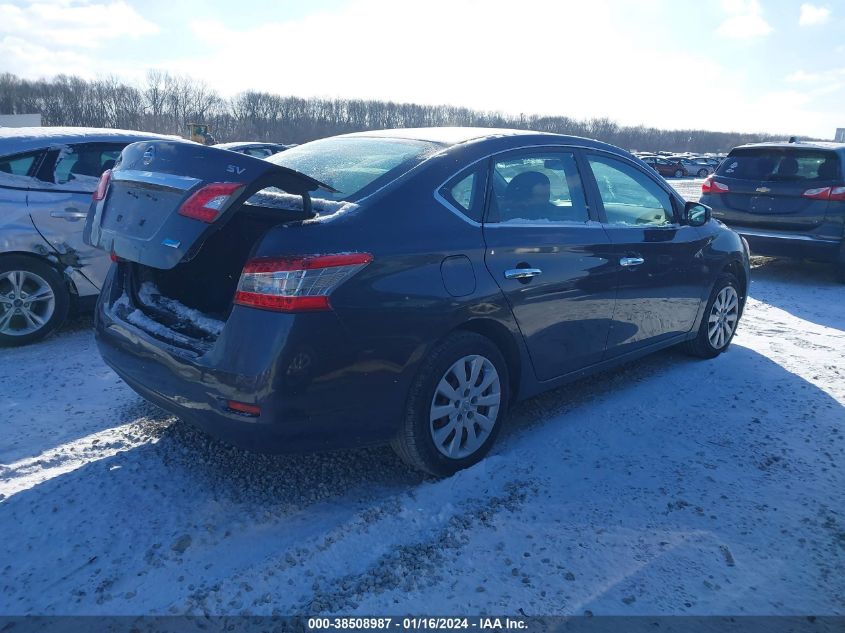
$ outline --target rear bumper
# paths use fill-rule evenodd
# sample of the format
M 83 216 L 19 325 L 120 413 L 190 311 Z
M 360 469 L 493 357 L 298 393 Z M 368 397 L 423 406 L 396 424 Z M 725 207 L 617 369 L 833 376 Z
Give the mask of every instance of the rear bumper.
M 358 369 L 357 351 L 333 313 L 298 315 L 282 314 L 248 308 L 236 308 L 211 350 L 199 355 L 171 346 L 118 316 L 111 308 L 113 268 L 95 311 L 95 335 L 102 358 L 132 389 L 148 400 L 223 441 L 256 452 L 278 453 L 355 447 L 385 442 L 394 434 L 401 409 L 392 398 L 378 398 L 373 391 L 378 390 L 381 380 Z M 228 400 L 258 405 L 261 414 L 253 418 L 227 409 Z
M 752 228 L 733 225 L 730 227 L 748 241 L 752 255 L 763 255 L 777 257 L 805 258 L 831 262 L 836 261 L 843 241 L 834 239 L 822 238 L 808 234 L 769 230 L 761 230 Z

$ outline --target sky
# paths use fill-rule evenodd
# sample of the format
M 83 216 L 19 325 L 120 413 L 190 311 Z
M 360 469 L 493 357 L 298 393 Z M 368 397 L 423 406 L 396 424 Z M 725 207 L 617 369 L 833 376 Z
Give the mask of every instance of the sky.
M 576 118 L 608 117 L 623 125 L 792 134 L 832 139 L 836 127 L 845 127 L 845 0 L 812 3 L 788 0 L 298 0 L 54 0 L 0 0 L 0 70 L 28 78 L 48 78 L 64 73 L 91 79 L 113 75 L 140 86 L 149 68 L 200 79 L 226 97 L 252 89 L 302 97 L 364 98 L 430 104 L 448 104 L 512 114 L 564 115 Z

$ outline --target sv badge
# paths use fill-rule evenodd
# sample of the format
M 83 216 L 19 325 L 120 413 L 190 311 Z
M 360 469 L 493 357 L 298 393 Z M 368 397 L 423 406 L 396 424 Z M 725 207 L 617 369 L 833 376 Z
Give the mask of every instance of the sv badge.
M 226 171 L 230 173 L 238 174 L 239 175 L 243 173 L 247 169 L 245 168 L 241 168 L 235 165 L 228 165 Z

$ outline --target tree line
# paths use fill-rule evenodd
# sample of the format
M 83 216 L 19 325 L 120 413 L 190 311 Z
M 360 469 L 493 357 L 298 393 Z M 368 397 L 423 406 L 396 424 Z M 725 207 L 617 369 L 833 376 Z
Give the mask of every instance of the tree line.
M 575 119 L 564 116 L 512 115 L 444 105 L 425 105 L 371 100 L 302 98 L 250 90 L 226 99 L 200 80 L 150 69 L 141 85 L 132 85 L 116 77 L 88 80 L 76 76 L 60 75 L 50 79 L 27 80 L 10 73 L 0 74 L 0 114 L 41 113 L 43 126 L 85 126 L 131 129 L 185 136 L 187 123 L 207 123 L 217 141 L 264 141 L 298 143 L 342 133 L 399 127 L 468 126 L 528 129 L 594 138 L 632 150 L 655 151 L 725 152 L 739 144 L 781 139 L 783 136 L 702 130 L 666 130 L 643 126 L 622 126 L 608 118 Z

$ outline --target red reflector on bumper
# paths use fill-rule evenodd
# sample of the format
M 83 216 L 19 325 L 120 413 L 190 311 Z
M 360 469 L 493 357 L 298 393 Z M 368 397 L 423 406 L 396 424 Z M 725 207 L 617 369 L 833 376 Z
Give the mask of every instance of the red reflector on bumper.
M 257 405 L 229 400 L 227 403 L 227 408 L 232 411 L 243 414 L 255 417 L 260 416 L 260 407 Z

